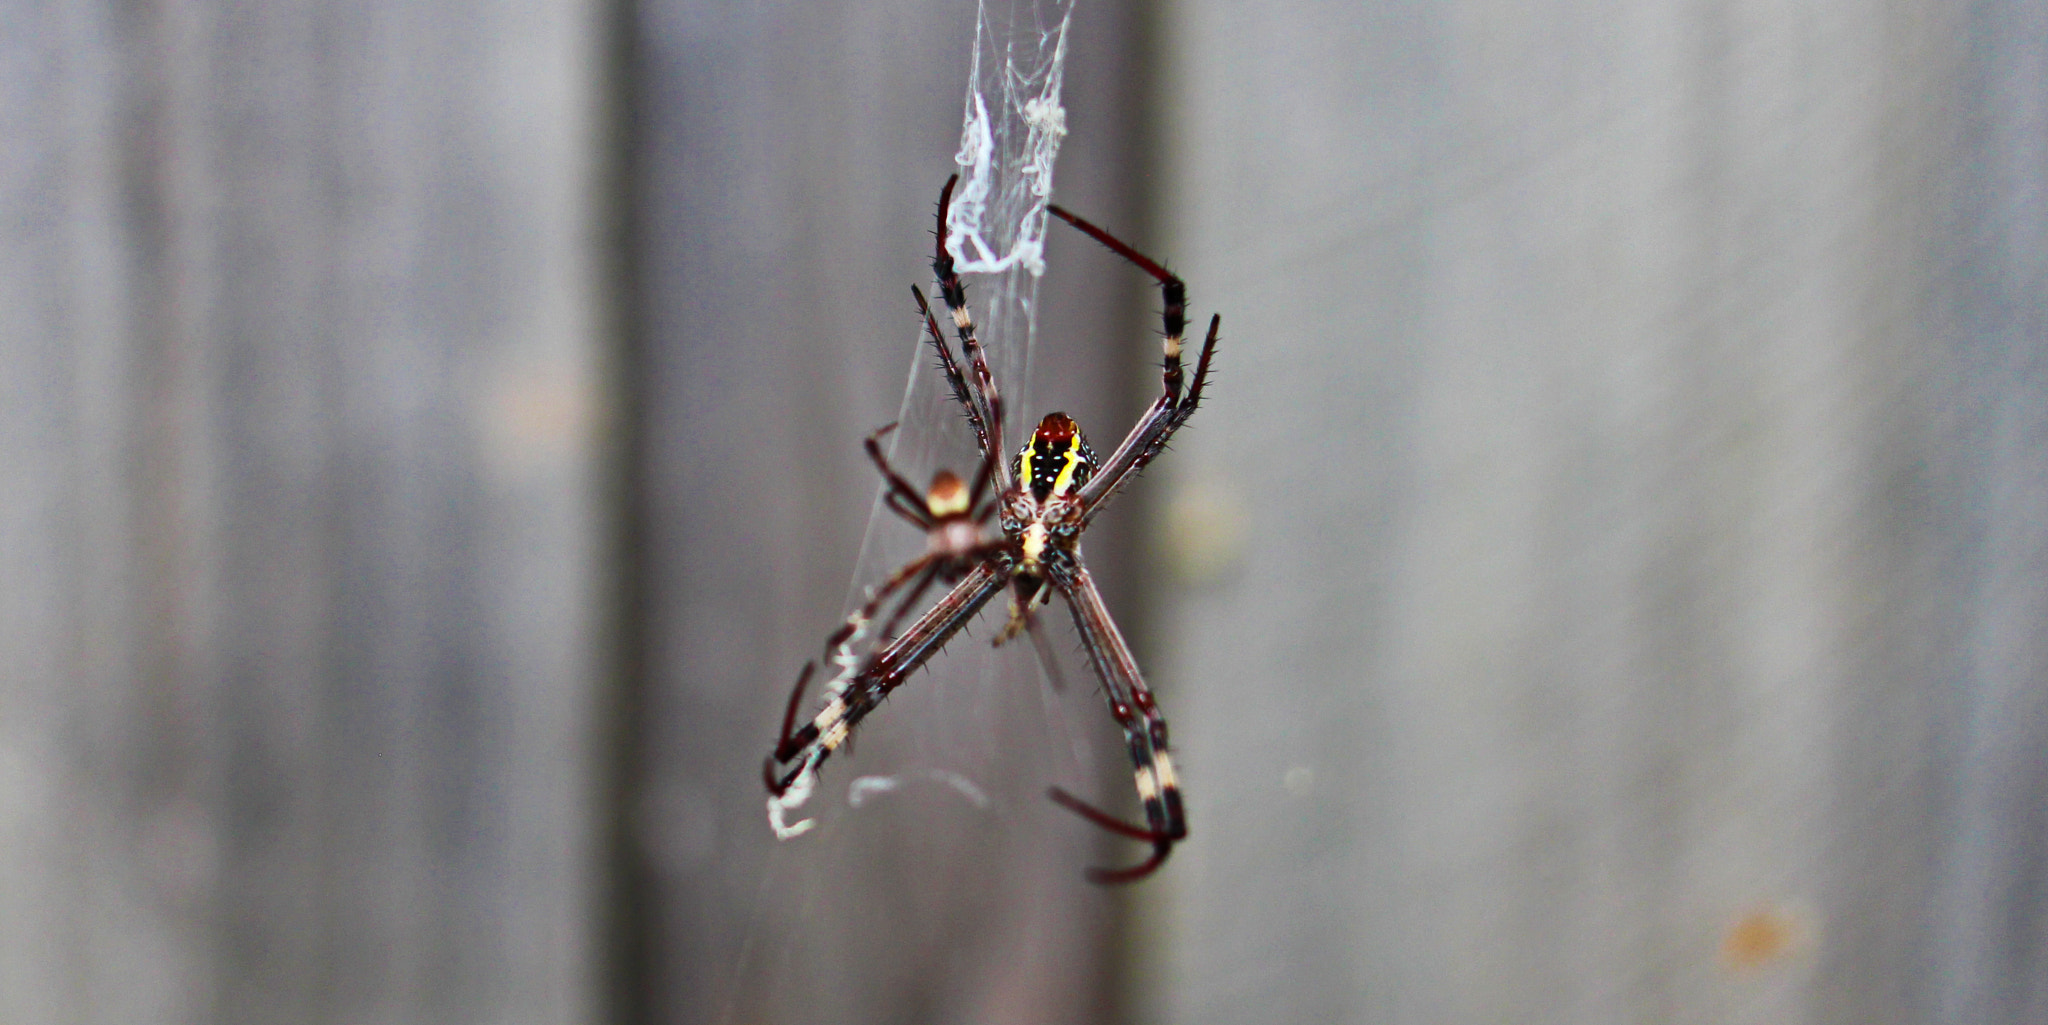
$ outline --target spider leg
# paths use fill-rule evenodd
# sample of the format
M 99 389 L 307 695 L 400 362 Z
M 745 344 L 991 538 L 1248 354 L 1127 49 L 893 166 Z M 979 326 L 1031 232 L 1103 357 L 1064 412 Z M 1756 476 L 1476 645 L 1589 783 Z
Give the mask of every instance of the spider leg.
M 1186 320 L 1185 316 L 1186 292 L 1183 280 L 1101 228 L 1055 204 L 1050 204 L 1048 210 L 1155 278 L 1160 285 L 1164 302 L 1162 317 L 1164 330 L 1165 374 L 1165 389 L 1169 404 L 1177 401 L 1181 386 L 1181 352 Z
M 1084 525 L 1102 503 L 1162 450 L 1173 432 L 1190 417 L 1199 403 L 1220 331 L 1220 316 L 1213 317 L 1193 377 L 1184 394 L 1183 341 L 1186 325 L 1186 291 L 1184 282 L 1170 271 L 1094 224 L 1057 205 L 1049 205 L 1048 210 L 1154 278 L 1161 288 L 1163 333 L 1162 393 L 1080 493 Z
M 1096 808 L 1061 788 L 1055 786 L 1049 789 L 1048 796 L 1055 802 L 1105 830 L 1153 845 L 1153 854 L 1141 863 L 1121 869 L 1089 868 L 1085 874 L 1090 881 L 1103 885 L 1114 885 L 1136 881 L 1151 875 L 1168 858 L 1174 841 L 1165 835 L 1130 825 Z
M 1051 579 L 1064 594 L 1088 655 L 1103 684 L 1113 717 L 1123 730 L 1134 769 L 1135 787 L 1145 814 L 1146 826 L 1130 826 L 1062 791 L 1055 791 L 1052 799 L 1099 826 L 1124 836 L 1153 844 L 1153 853 L 1145 862 L 1123 869 L 1092 869 L 1089 878 L 1103 884 L 1130 882 L 1150 874 L 1164 862 L 1174 844 L 1187 836 L 1186 819 L 1178 781 L 1169 753 L 1166 722 L 1136 666 L 1135 658 L 1110 617 L 1087 570 L 1077 564 L 1052 574 Z
M 895 636 L 896 630 L 913 606 L 939 575 L 944 566 L 945 559 L 936 556 L 928 555 L 919 560 L 925 564 L 884 626 L 877 636 L 884 644 Z
M 988 515 L 994 511 L 995 506 L 992 501 L 985 510 L 975 508 L 982 505 L 984 495 L 989 483 L 994 477 L 1000 460 L 991 453 L 985 453 L 978 466 L 970 487 L 968 503 L 972 518 L 977 522 L 984 522 Z
M 899 425 L 892 422 L 873 432 L 863 442 L 864 449 L 884 479 L 889 491 L 885 501 L 892 510 L 922 529 L 930 529 L 930 518 L 925 512 L 926 498 L 896 472 L 881 449 L 879 441 Z
M 816 667 L 814 662 L 807 662 L 801 671 L 789 697 L 776 749 L 778 753 L 791 745 L 796 716 L 809 681 Z M 777 759 L 772 753 L 764 763 L 764 778 L 770 794 L 780 797 L 788 785 L 788 779 L 779 779 L 775 770 Z
M 1035 624 L 1034 610 L 1048 604 L 1053 589 L 1041 578 L 1020 575 L 1012 578 L 1014 586 L 1007 620 L 1004 627 L 992 638 L 991 647 L 1001 647 Z M 1034 581 L 1037 587 L 1027 591 L 1027 586 Z
M 1193 379 L 1185 394 L 1176 399 L 1167 394 L 1157 399 L 1104 464 L 1079 492 L 1078 499 L 1082 507 L 1081 520 L 1084 528 L 1116 492 L 1164 449 L 1174 432 L 1188 420 L 1198 406 L 1211 365 L 1220 330 L 1220 315 L 1212 319 Z
M 849 648 L 861 626 L 844 627 L 835 633 L 839 673 L 826 683 L 827 702 L 811 721 L 785 735 L 771 756 L 771 765 L 788 767 L 779 779 L 772 768 L 768 771 L 770 796 L 779 800 L 798 778 L 814 771 L 832 752 L 845 744 L 855 726 L 974 617 L 1005 581 L 1008 571 L 987 560 L 978 563 L 948 594 L 914 621 L 903 633 L 866 658 L 855 658 Z M 863 608 L 876 607 L 872 598 Z
M 947 218 L 952 192 L 959 176 L 955 174 L 949 178 L 942 190 L 938 211 L 933 272 L 940 285 L 940 293 L 952 316 L 963 353 L 972 368 L 982 404 L 987 430 L 984 458 L 995 465 L 993 471 L 1000 477 L 1007 471 L 1003 461 L 1004 446 L 1001 400 L 987 363 L 985 353 L 977 338 L 974 322 L 967 303 L 964 284 L 947 249 Z
M 956 400 L 962 407 L 984 455 L 992 451 L 987 426 L 987 415 L 976 392 L 971 389 L 939 327 L 924 293 L 915 284 L 910 287 L 924 322 L 928 339 L 938 354 L 940 368 Z
M 849 669 L 855 658 L 849 649 L 857 638 L 872 635 L 868 628 L 890 596 L 912 581 L 925 574 L 940 557 L 934 553 L 927 553 L 914 559 L 897 570 L 881 584 L 871 590 L 862 605 L 849 614 L 841 626 L 828 637 L 824 647 L 827 657 L 844 670 Z M 887 635 L 881 638 L 886 643 Z

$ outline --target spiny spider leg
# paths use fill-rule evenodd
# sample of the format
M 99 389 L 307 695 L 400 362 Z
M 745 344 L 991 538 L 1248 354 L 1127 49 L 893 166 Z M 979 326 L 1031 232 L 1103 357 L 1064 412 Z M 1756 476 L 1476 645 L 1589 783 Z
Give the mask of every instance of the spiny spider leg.
M 1080 566 L 1053 574 L 1052 580 L 1065 598 L 1090 659 L 1103 683 L 1112 714 L 1123 730 L 1134 768 L 1135 784 L 1148 826 L 1130 826 L 1062 791 L 1054 799 L 1099 825 L 1116 822 L 1115 832 L 1154 844 L 1153 856 L 1142 864 L 1121 870 L 1091 869 L 1090 878 L 1105 883 L 1133 881 L 1151 873 L 1165 860 L 1174 843 L 1187 836 L 1186 822 L 1177 776 L 1168 750 L 1167 727 L 1125 641 L 1110 616 L 1088 571 Z
M 1143 448 L 1137 450 L 1129 468 L 1124 470 L 1112 487 L 1120 487 L 1123 480 L 1140 470 L 1165 448 L 1172 433 L 1189 419 L 1199 404 L 1211 364 L 1220 330 L 1220 314 L 1212 318 L 1198 362 L 1193 380 L 1186 393 L 1158 425 L 1144 432 L 1148 436 Z M 1141 433 L 1134 430 L 1132 437 L 1137 438 Z
M 930 305 L 921 289 L 912 284 L 911 289 L 925 326 L 927 337 L 938 355 L 940 369 L 956 401 L 960 404 L 973 431 L 985 465 L 1000 460 L 1000 449 L 991 437 L 987 426 L 988 418 L 978 393 L 970 387 L 939 327 Z
M 1198 405 L 1220 331 L 1220 315 L 1213 316 L 1192 382 L 1183 396 L 1183 340 L 1186 324 L 1186 291 L 1184 281 L 1150 258 L 1088 221 L 1053 203 L 1048 210 L 1157 280 L 1163 296 L 1163 394 L 1155 401 L 1081 493 L 1084 523 L 1091 519 L 1096 509 L 1163 449 L 1172 432 L 1188 419 Z
M 959 584 L 904 631 L 836 684 L 824 708 L 813 719 L 789 736 L 771 756 L 771 764 L 790 766 L 780 778 L 770 769 L 771 795 L 778 798 L 800 774 L 817 767 L 846 740 L 855 726 L 969 621 L 1001 588 L 1005 577 L 991 563 L 979 563 Z
M 847 685 L 863 667 L 863 659 L 854 649 L 872 635 L 868 628 L 884 603 L 908 582 L 918 580 L 917 590 L 921 592 L 930 583 L 930 572 L 939 557 L 928 552 L 900 568 L 879 586 L 873 589 L 866 600 L 825 640 L 824 649 L 826 661 L 839 667 L 840 673 L 827 685 L 835 694 Z M 813 723 L 792 732 L 793 712 L 808 682 L 810 670 L 808 663 L 791 698 L 791 716 L 786 718 L 784 729 L 774 755 L 774 762 L 787 761 L 819 735 Z M 891 631 L 903 612 L 900 608 L 887 627 Z
M 973 319 L 967 304 L 964 284 L 947 249 L 947 219 L 951 197 L 959 175 L 953 174 L 942 189 L 938 210 L 933 272 L 940 285 L 940 293 L 952 316 L 963 353 L 973 368 L 987 426 L 988 447 L 983 451 L 986 457 L 997 464 L 998 481 L 1006 487 L 1010 484 L 1001 461 L 1004 452 L 1002 412 L 1000 397 L 987 363 L 984 351 L 978 340 Z M 920 305 L 925 308 L 929 325 L 929 308 L 919 294 Z
M 1166 398 L 1169 404 L 1178 400 L 1181 384 L 1181 362 L 1182 342 L 1185 329 L 1185 284 L 1180 278 L 1099 227 L 1056 204 L 1049 204 L 1048 211 L 1104 245 L 1157 280 L 1161 288 L 1164 303 L 1162 313 L 1164 332 Z

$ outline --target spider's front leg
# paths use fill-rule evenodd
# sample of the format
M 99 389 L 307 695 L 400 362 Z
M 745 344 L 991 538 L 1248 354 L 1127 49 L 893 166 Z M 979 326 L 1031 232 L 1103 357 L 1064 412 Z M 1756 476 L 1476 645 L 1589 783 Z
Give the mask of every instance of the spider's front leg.
M 1171 436 L 1198 408 L 1220 333 L 1220 314 L 1213 316 L 1192 378 L 1183 394 L 1183 338 L 1186 326 L 1186 289 L 1183 280 L 1096 225 L 1055 204 L 1048 210 L 1147 273 L 1159 283 L 1163 299 L 1162 321 L 1164 333 L 1161 394 L 1080 493 L 1084 526 L 1121 486 L 1162 451 Z
M 948 231 L 947 222 L 952 193 L 959 177 L 955 173 L 943 186 L 938 208 L 932 269 L 940 288 L 940 294 L 950 312 L 962 350 L 974 374 L 974 387 L 970 389 L 946 350 L 922 293 L 913 288 L 936 346 L 941 350 L 941 362 L 956 395 L 969 410 L 970 421 L 979 416 L 986 429 L 981 435 L 983 455 L 1001 490 L 1006 487 L 1001 399 L 977 335 L 975 324 L 967 303 L 965 285 L 947 248 Z

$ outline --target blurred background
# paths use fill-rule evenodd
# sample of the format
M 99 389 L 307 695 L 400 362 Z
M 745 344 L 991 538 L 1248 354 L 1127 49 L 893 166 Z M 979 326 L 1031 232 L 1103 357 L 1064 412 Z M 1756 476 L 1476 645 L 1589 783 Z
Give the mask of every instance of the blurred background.
M 1089 556 L 1175 727 L 1193 834 L 1154 880 L 1106 892 L 1080 870 L 1136 856 L 1042 800 L 1056 782 L 1127 809 L 1129 774 L 1080 662 L 1055 691 L 1025 653 L 962 642 L 907 685 L 826 775 L 817 832 L 778 845 L 763 822 L 759 771 L 796 671 L 842 614 L 876 492 L 858 441 L 893 416 L 919 355 L 907 285 L 925 280 L 932 204 L 953 159 L 977 11 L 962 0 L 647 0 L 609 3 L 10 0 L 0 56 L 0 1022 L 2044 1022 L 2048 1007 L 2048 1 L 1661 0 L 1330 4 L 1206 0 L 1077 6 L 1068 46 L 1059 200 L 1168 260 L 1226 329 L 1209 401 L 1171 451 L 1089 536 Z M 1156 298 L 1142 278 L 1066 232 L 1053 234 L 1030 373 L 1003 385 L 1025 416 L 1066 408 L 1108 447 L 1157 390 Z M 867 773 L 901 792 L 864 804 L 847 786 Z

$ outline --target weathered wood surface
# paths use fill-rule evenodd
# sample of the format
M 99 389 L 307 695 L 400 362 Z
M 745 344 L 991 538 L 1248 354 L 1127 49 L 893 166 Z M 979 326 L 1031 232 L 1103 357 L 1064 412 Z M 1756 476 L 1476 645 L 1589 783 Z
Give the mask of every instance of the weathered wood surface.
M 0 944 L 0 1020 L 21 1025 L 68 1022 L 562 1022 L 592 1014 L 594 612 L 602 547 L 595 502 L 600 388 L 595 219 L 596 30 L 591 10 L 547 4 L 79 3 L 10 3 L 0 58 L 7 160 L 0 168 L 0 382 L 0 517 Z
M 1090 545 L 1176 728 L 1195 833 L 1159 880 L 1122 896 L 1087 889 L 1078 868 L 1118 852 L 1041 800 L 1047 782 L 1127 786 L 1090 686 L 1057 696 L 962 644 L 904 690 L 829 777 L 817 834 L 776 845 L 755 778 L 789 680 L 840 613 L 874 484 L 857 440 L 893 415 L 916 337 L 905 286 L 923 278 L 930 205 L 956 142 L 971 4 L 662 2 L 631 5 L 12 4 L 0 57 L 0 290 L 0 655 L 0 1021 L 963 1021 L 1520 1021 L 2038 1022 L 2048 1001 L 2041 845 L 2048 543 L 2046 6 L 1741 3 L 1289 5 L 1195 1 L 1157 9 L 1158 63 L 1132 10 L 1082 4 L 1070 60 L 1060 198 L 1160 252 L 1227 321 L 1211 404 Z M 1056 232 L 1028 413 L 1066 407 L 1103 443 L 1156 386 L 1142 283 Z M 860 774 L 897 776 L 900 794 L 853 810 L 846 788 Z M 994 811 L 947 792 L 940 770 L 974 783 Z
M 1166 470 L 1179 592 L 1160 610 L 1161 674 L 1187 768 L 1194 838 L 1147 904 L 1143 1019 L 1175 1022 L 2034 1021 L 2044 1005 L 2041 880 L 2043 444 L 2042 12 L 2039 3 L 1972 6 L 1672 2 L 1320 6 L 1196 2 L 1176 6 L 1167 30 L 1165 247 L 1226 315 L 1226 357 L 1212 412 Z

